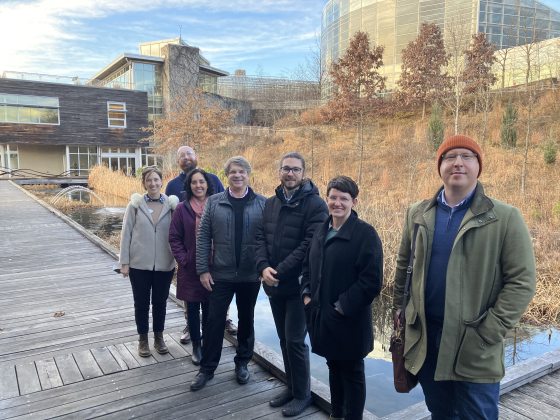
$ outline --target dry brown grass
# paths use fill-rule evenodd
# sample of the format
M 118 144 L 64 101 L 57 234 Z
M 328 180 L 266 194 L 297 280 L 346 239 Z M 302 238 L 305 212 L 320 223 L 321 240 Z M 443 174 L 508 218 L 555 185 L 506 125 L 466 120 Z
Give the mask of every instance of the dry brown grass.
M 486 143 L 481 181 L 489 195 L 518 207 L 524 215 L 534 240 L 537 263 L 537 293 L 525 316 L 525 321 L 540 325 L 560 324 L 560 196 L 560 164 L 544 165 L 540 143 L 552 132 L 560 135 L 560 127 L 555 118 L 546 118 L 546 112 L 556 112 L 559 108 L 559 93 L 554 97 L 544 96 L 536 108 L 545 124 L 537 125 L 531 139 L 526 195 L 522 197 L 520 190 L 523 155 L 522 147 L 509 151 L 499 147 L 500 123 L 503 110 L 498 104 L 489 116 L 488 139 Z M 406 208 L 413 202 L 432 196 L 441 183 L 437 173 L 434 153 L 425 141 L 426 123 L 415 119 L 401 119 L 397 121 L 383 121 L 367 131 L 364 158 L 364 171 L 357 210 L 362 218 L 375 226 L 381 237 L 384 247 L 384 271 L 385 281 L 384 294 L 389 294 L 392 286 L 397 252 Z M 307 173 L 317 185 L 324 196 L 327 181 L 339 173 L 356 178 L 358 174 L 358 148 L 353 127 L 314 126 L 280 130 L 276 137 L 252 138 L 248 137 L 226 138 L 212 146 L 206 146 L 200 162 L 204 168 L 221 168 L 228 157 L 238 155 L 246 156 L 254 167 L 250 182 L 257 192 L 270 196 L 278 182 L 277 171 L 280 155 L 296 149 L 307 157 Z M 105 168 L 95 168 L 89 180 L 96 191 L 105 191 L 128 198 L 132 192 L 142 192 L 139 180 L 115 174 Z M 481 116 L 470 116 L 463 119 L 464 133 L 478 138 Z M 319 130 L 323 140 L 314 140 L 313 161 L 310 134 L 314 130 Z M 524 133 L 520 125 L 519 138 L 523 139 Z

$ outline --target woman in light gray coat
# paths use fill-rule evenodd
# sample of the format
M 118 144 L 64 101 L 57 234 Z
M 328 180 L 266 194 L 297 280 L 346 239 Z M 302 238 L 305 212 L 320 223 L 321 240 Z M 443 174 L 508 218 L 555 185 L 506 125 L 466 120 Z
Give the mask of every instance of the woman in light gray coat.
M 154 347 L 159 354 L 167 353 L 168 349 L 163 339 L 163 334 L 166 312 L 166 304 L 175 267 L 175 263 L 170 247 L 168 239 L 172 213 L 178 203 L 178 198 L 174 196 L 168 197 L 161 193 L 162 183 L 162 172 L 155 166 L 148 166 L 142 172 L 142 183 L 147 192 L 143 195 L 133 194 L 125 212 L 121 236 L 120 255 L 121 273 L 130 279 L 134 298 L 135 318 L 139 339 L 138 354 L 143 357 L 149 357 L 151 353 L 148 341 L 150 296 L 151 294 L 154 338 Z

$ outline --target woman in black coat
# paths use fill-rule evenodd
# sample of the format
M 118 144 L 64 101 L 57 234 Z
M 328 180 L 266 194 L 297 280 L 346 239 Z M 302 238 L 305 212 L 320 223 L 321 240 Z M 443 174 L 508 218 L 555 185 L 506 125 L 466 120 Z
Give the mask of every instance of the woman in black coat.
M 382 244 L 374 228 L 359 218 L 353 209 L 357 202 L 358 186 L 350 177 L 340 176 L 331 180 L 327 187 L 327 204 L 330 216 L 328 220 L 317 229 L 309 248 L 306 260 L 303 267 L 302 292 L 311 343 L 313 352 L 326 358 L 329 369 L 329 380 L 331 395 L 331 414 L 332 418 L 362 419 L 366 393 L 364 367 L 364 357 L 373 350 L 372 300 L 379 294 L 382 284 L 383 263 Z

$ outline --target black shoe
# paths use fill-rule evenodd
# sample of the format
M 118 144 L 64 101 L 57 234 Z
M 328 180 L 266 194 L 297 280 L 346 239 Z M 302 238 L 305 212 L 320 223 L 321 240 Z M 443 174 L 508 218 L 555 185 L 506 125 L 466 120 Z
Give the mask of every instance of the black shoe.
M 237 328 L 231 319 L 226 319 L 225 330 L 228 333 L 232 335 L 236 335 L 238 330 Z
M 196 341 L 193 340 L 192 345 L 192 354 L 191 358 L 193 365 L 198 366 L 200 365 L 202 357 L 201 344 L 200 340 Z
M 286 389 L 276 396 L 271 400 L 269 401 L 269 405 L 274 408 L 283 406 L 289 402 L 293 399 L 292 393 L 290 390 Z
M 183 344 L 188 344 L 191 340 L 189 326 L 187 325 L 184 329 L 182 334 L 180 338 L 180 343 Z
M 237 382 L 240 384 L 247 384 L 250 378 L 250 373 L 248 369 L 246 364 L 238 364 L 240 365 L 236 365 L 235 370 Z
M 302 413 L 305 409 L 311 405 L 312 401 L 311 397 L 303 399 L 297 399 L 295 398 L 287 404 L 282 410 L 283 416 L 288 417 L 292 417 L 297 416 Z
M 214 377 L 214 373 L 208 373 L 200 371 L 195 378 L 191 383 L 190 388 L 191 391 L 197 391 L 205 387 L 206 383 Z

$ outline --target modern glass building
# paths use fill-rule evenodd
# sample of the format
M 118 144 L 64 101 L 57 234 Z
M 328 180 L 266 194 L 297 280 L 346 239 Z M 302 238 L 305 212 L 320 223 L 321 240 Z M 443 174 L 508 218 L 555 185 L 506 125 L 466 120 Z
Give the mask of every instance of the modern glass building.
M 199 49 L 188 45 L 180 38 L 150 42 L 139 44 L 139 50 L 140 54 L 124 53 L 95 75 L 89 84 L 97 86 L 137 90 L 148 92 L 148 116 L 150 121 L 163 114 L 164 101 L 172 99 L 173 84 L 184 86 L 187 79 L 206 92 L 216 94 L 218 77 L 227 76 L 227 72 L 212 67 L 207 59 L 200 54 Z M 180 62 L 185 57 L 196 65 Z M 177 68 L 186 69 L 179 74 L 176 70 Z
M 534 41 L 560 37 L 560 13 L 536 0 L 328 0 L 324 7 L 322 17 L 321 48 L 323 65 L 328 66 L 343 55 L 353 34 L 358 31 L 364 31 L 369 34 L 370 40 L 385 47 L 383 72 L 387 77 L 387 87 L 392 90 L 400 74 L 401 52 L 416 36 L 421 23 L 430 22 L 438 24 L 446 35 L 449 31 L 451 26 L 459 23 L 471 33 L 483 32 L 498 49 L 519 45 Z M 332 94 L 332 86 L 327 82 L 321 96 L 328 97 Z

